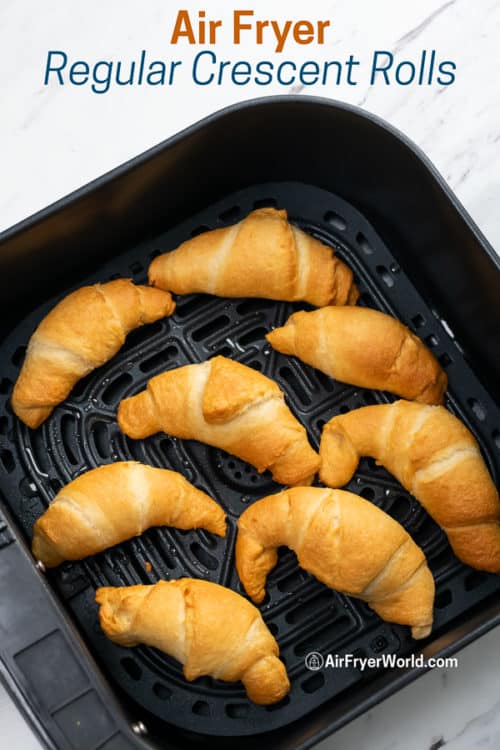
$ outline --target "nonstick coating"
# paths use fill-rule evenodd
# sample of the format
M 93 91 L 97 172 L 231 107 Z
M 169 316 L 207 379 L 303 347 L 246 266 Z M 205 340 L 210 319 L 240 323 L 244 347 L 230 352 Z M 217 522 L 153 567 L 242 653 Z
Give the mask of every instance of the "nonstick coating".
M 212 447 L 159 434 L 141 442 L 123 436 L 116 425 L 116 409 L 121 399 L 142 390 L 150 377 L 165 370 L 221 354 L 237 359 L 275 379 L 284 390 L 291 410 L 306 427 L 312 443 L 317 448 L 322 426 L 332 416 L 368 404 L 391 401 L 390 395 L 340 384 L 308 366 L 271 350 L 263 335 L 274 326 L 281 325 L 292 311 L 309 306 L 254 299 L 231 299 L 194 295 L 180 298 L 174 316 L 133 332 L 118 355 L 78 384 L 70 396 L 37 431 L 30 431 L 15 418 L 7 402 L 32 330 L 57 300 L 50 300 L 14 330 L 0 350 L 6 376 L 1 383 L 0 459 L 4 469 L 0 477 L 0 488 L 21 527 L 30 539 L 33 525 L 62 485 L 91 468 L 114 461 L 132 459 L 178 471 L 222 503 L 230 519 L 226 540 L 201 531 L 184 532 L 165 528 L 148 530 L 142 536 L 79 563 L 66 563 L 48 575 L 76 620 L 86 640 L 106 672 L 140 705 L 165 721 L 196 733 L 224 736 L 261 733 L 288 724 L 348 688 L 369 680 L 377 671 L 362 673 L 354 669 L 307 671 L 303 659 L 309 651 L 370 656 L 386 653 L 405 655 L 420 649 L 405 627 L 382 622 L 365 604 L 332 591 L 298 568 L 294 554 L 283 549 L 277 568 L 269 576 L 266 598 L 260 611 L 277 639 L 293 685 L 289 696 L 276 706 L 260 707 L 248 701 L 242 686 L 204 678 L 187 683 L 177 662 L 150 647 L 122 648 L 105 639 L 98 624 L 94 593 L 98 585 L 120 586 L 188 576 L 215 581 L 242 592 L 234 567 L 233 552 L 237 517 L 253 500 L 280 489 L 267 474 L 261 475 L 240 460 Z M 271 205 L 288 210 L 290 219 L 334 248 L 354 271 L 361 291 L 360 304 L 392 313 L 409 326 L 435 353 L 451 378 L 447 406 L 474 431 L 495 479 L 500 475 L 499 451 L 494 438 L 500 410 L 480 385 L 436 309 L 421 297 L 373 229 L 358 212 L 341 199 L 318 188 L 298 183 L 267 183 L 234 193 L 168 232 L 118 257 L 81 285 L 126 276 L 144 284 L 150 259 L 202 231 L 236 222 L 255 207 Z M 396 480 L 370 459 L 363 459 L 348 488 L 373 502 L 401 522 L 426 553 L 437 584 L 434 634 L 443 632 L 452 620 L 500 588 L 500 578 L 471 570 L 457 561 L 440 529 Z

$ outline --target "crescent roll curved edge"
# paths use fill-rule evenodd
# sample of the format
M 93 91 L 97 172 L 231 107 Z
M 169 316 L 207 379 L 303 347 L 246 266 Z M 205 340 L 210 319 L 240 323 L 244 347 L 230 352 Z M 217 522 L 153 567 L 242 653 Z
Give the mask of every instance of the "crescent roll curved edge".
M 188 365 L 165 372 L 149 380 L 146 390 L 120 403 L 117 418 L 121 430 L 131 438 L 140 439 L 162 431 L 183 439 L 194 439 L 222 449 L 255 466 L 260 473 L 269 468 L 276 482 L 288 485 L 310 484 L 319 466 L 319 457 L 309 444 L 306 431 L 287 407 L 283 393 L 275 382 L 252 368 L 222 356 L 218 356 L 200 364 Z
M 430 406 L 401 400 L 391 404 L 364 407 L 333 418 L 324 426 L 320 448 L 321 467 L 320 478 L 327 486 L 342 487 L 352 478 L 361 456 L 371 456 L 397 478 L 406 489 L 416 497 L 431 516 L 444 530 L 457 557 L 472 567 L 494 573 L 500 573 L 500 506 L 499 495 L 483 459 L 477 441 L 461 421 L 441 406 Z
M 280 661 L 278 644 L 265 624 L 258 609 L 240 595 L 222 586 L 202 580 L 184 578 L 171 581 L 162 581 L 150 586 L 141 585 L 119 588 L 108 587 L 97 589 L 96 602 L 100 605 L 99 618 L 102 629 L 109 639 L 123 646 L 150 645 L 170 655 L 182 664 L 185 678 L 189 681 L 205 675 L 230 682 L 241 680 L 250 699 L 258 704 L 272 704 L 282 699 L 289 691 L 290 685 L 284 664 Z
M 55 306 L 40 323 L 30 338 L 24 362 L 12 393 L 11 402 L 14 412 L 29 427 L 36 428 L 49 417 L 55 407 L 66 399 L 77 381 L 112 358 L 122 346 L 128 333 L 139 326 L 154 322 L 173 313 L 175 306 L 170 294 L 150 287 L 134 285 L 130 279 L 118 279 L 107 283 L 83 287 L 68 295 Z
M 153 285 L 178 294 L 201 292 L 227 297 L 253 297 L 287 301 L 303 300 L 317 306 L 354 304 L 360 295 L 353 281 L 352 271 L 335 256 L 333 249 L 288 222 L 286 210 L 263 208 L 254 211 L 237 224 L 205 232 L 183 243 L 176 249 L 155 258 L 149 267 L 149 282 Z
M 431 631 L 433 619 L 434 581 L 423 553 L 401 525 L 373 504 L 352 493 L 322 488 L 296 487 L 259 500 L 246 509 L 239 518 L 236 545 L 236 568 L 246 591 L 254 601 L 261 602 L 264 597 L 267 574 L 277 565 L 277 548 L 284 544 L 296 553 L 299 565 L 329 587 L 364 600 L 382 619 L 411 626 L 413 638 L 425 638 Z
M 266 335 L 268 342 L 279 352 L 296 357 L 339 381 L 366 388 L 389 391 L 407 399 L 432 404 L 441 404 L 447 387 L 447 377 L 437 360 L 418 337 L 399 321 L 381 312 L 367 308 L 355 307 L 324 307 L 316 311 L 294 313 L 283 327 L 277 328 Z
M 226 529 L 224 510 L 207 495 L 193 486 L 179 473 L 130 461 L 105 465 L 84 473 L 60 490 L 49 507 L 35 523 L 32 544 L 33 555 L 48 567 L 53 567 L 66 560 L 77 560 L 97 553 L 142 533 L 150 527 L 166 525 L 186 530 L 201 528 L 224 537 Z

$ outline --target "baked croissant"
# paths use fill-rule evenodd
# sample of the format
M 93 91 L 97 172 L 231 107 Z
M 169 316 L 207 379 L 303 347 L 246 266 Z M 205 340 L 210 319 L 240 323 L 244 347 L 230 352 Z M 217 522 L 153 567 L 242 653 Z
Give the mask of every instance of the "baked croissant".
M 320 478 L 328 486 L 337 487 L 345 485 L 354 474 L 361 456 L 371 456 L 397 478 L 405 488 L 415 496 L 432 517 L 444 530 L 457 557 L 472 567 L 500 574 L 500 505 L 498 493 L 482 457 L 476 440 L 463 424 L 443 407 L 424 405 L 401 400 L 392 404 L 364 407 L 336 417 L 326 424 L 323 431 L 320 450 L 321 465 Z
M 390 316 L 372 309 L 357 307 L 324 307 L 311 312 L 297 312 L 290 317 L 285 325 L 270 332 L 266 337 L 272 346 L 281 353 L 295 356 L 339 381 L 367 388 L 389 391 L 411 400 L 433 404 L 442 403 L 447 384 L 447 377 L 434 356 L 416 336 L 404 325 Z
M 262 602 L 267 575 L 277 563 L 277 548 L 284 544 L 296 552 L 299 565 L 325 584 L 346 594 L 362 599 L 385 620 L 411 626 L 413 638 L 423 638 L 430 634 L 433 620 L 434 581 L 423 553 L 402 526 L 376 506 L 352 493 L 321 488 L 296 487 L 264 498 L 251 505 L 239 518 L 236 546 L 236 565 L 239 576 L 249 596 L 256 602 Z
M 144 286 L 136 286 L 128 279 L 119 279 L 105 284 L 83 287 L 67 296 L 55 306 L 41 322 L 30 339 L 25 360 L 12 394 L 12 408 L 19 418 L 31 428 L 36 428 L 50 415 L 54 408 L 66 398 L 78 380 L 106 362 L 119 351 L 130 331 L 144 324 L 153 322 L 171 314 L 176 309 L 170 294 Z
M 182 663 L 185 678 L 190 681 L 205 675 L 229 682 L 241 680 L 251 700 L 259 704 L 276 703 L 288 693 L 290 685 L 284 664 L 280 661 L 278 644 L 266 626 L 257 608 L 237 593 L 220 585 L 197 579 L 185 578 L 171 581 L 162 581 L 150 586 L 139 585 L 120 588 L 98 588 L 95 601 L 100 605 L 99 620 L 104 633 L 113 641 L 123 646 L 133 646 L 143 643 L 163 651 Z
M 175 250 L 156 257 L 149 268 L 149 282 L 155 286 L 180 294 L 199 292 L 228 297 L 256 297 L 287 301 L 305 300 L 315 306 L 355 304 L 359 294 L 353 282 L 353 274 L 347 266 L 335 257 L 333 249 L 288 222 L 286 210 L 263 208 L 252 212 L 238 224 L 205 232 L 183 243 Z
M 124 434 L 136 439 L 145 438 L 160 431 L 185 439 L 194 439 L 225 450 L 255 466 L 260 473 L 269 468 L 276 482 L 284 484 L 310 484 L 318 468 L 319 457 L 309 444 L 306 431 L 286 406 L 283 393 L 275 382 L 249 367 L 220 355 L 201 364 L 184 366 L 161 374 L 149 380 L 146 390 L 121 402 L 118 411 L 118 423 Z
M 221 536 L 225 535 L 225 515 L 218 503 L 196 488 L 177 472 L 153 467 L 130 461 L 105 465 L 82 474 L 60 490 L 47 510 L 35 523 L 32 547 L 34 556 L 48 567 L 56 566 L 65 560 L 77 560 L 95 554 L 141 533 L 152 526 L 168 525 L 181 529 L 203 528 Z

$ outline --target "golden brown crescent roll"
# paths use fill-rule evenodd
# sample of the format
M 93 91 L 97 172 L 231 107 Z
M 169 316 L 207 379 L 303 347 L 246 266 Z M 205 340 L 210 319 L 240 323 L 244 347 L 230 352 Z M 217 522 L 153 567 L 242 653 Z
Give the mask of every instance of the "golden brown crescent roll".
M 84 287 L 68 295 L 55 306 L 41 322 L 30 339 L 25 360 L 12 394 L 12 408 L 19 418 L 31 428 L 36 428 L 50 415 L 54 408 L 66 398 L 78 380 L 106 362 L 118 352 L 130 331 L 144 324 L 151 323 L 171 314 L 176 309 L 170 294 L 144 286 L 136 286 L 128 279 L 119 279 L 107 283 Z
M 288 222 L 286 210 L 263 208 L 252 212 L 243 220 L 232 226 L 208 231 L 183 243 L 175 250 L 156 257 L 149 268 L 149 280 L 151 284 L 178 294 L 201 292 L 227 297 L 256 297 L 287 301 L 305 300 L 315 306 L 355 304 L 359 294 L 354 284 L 352 271 L 334 255 L 334 250 Z
M 277 563 L 277 548 L 284 545 L 296 552 L 299 565 L 329 587 L 363 600 L 385 620 L 411 626 L 414 639 L 426 637 L 431 631 L 433 619 L 434 582 L 423 553 L 400 524 L 374 505 L 354 494 L 337 490 L 297 487 L 263 498 L 252 505 L 239 517 L 236 547 L 236 565 L 239 576 L 249 596 L 258 603 L 264 598 L 267 575 Z
M 272 346 L 281 353 L 295 356 L 339 381 L 363 387 L 388 391 L 412 400 L 433 404 L 442 403 L 447 384 L 447 377 L 434 356 L 418 338 L 404 325 L 390 316 L 372 309 L 356 307 L 324 307 L 311 312 L 297 312 L 290 317 L 285 325 L 270 332 L 266 337 Z
M 123 432 L 130 437 L 138 439 L 163 431 L 180 438 L 197 440 L 221 448 L 255 466 L 259 472 L 270 469 L 276 482 L 284 484 L 310 484 L 319 466 L 319 458 L 308 442 L 307 433 L 285 404 L 284 395 L 276 383 L 254 369 L 219 355 L 203 363 L 181 367 L 161 374 L 149 380 L 146 390 L 121 402 L 118 411 L 118 423 Z
M 225 535 L 225 515 L 221 507 L 207 495 L 193 486 L 179 473 L 130 461 L 105 465 L 82 474 L 59 491 L 48 509 L 35 523 L 32 547 L 34 556 L 48 567 L 56 566 L 65 560 L 76 560 L 94 554 L 140 534 L 152 526 L 168 525 L 181 529 L 203 528 L 221 536 Z
M 266 626 L 257 608 L 237 593 L 220 585 L 197 579 L 184 578 L 171 581 L 161 581 L 151 586 L 138 585 L 120 588 L 109 587 L 97 589 L 96 600 L 100 606 L 99 617 L 103 632 L 113 641 L 123 646 L 146 644 L 165 652 L 183 664 L 184 677 L 190 681 L 206 675 L 228 682 L 241 680 L 251 700 L 259 704 L 276 703 L 288 693 L 290 685 L 284 664 L 280 661 L 278 644 Z
M 401 400 L 392 404 L 364 407 L 334 418 L 324 426 L 320 450 L 321 465 L 320 478 L 328 486 L 337 487 L 345 485 L 353 476 L 361 456 L 371 456 L 395 476 L 407 490 L 413 494 L 437 523 L 443 528 L 457 557 L 472 567 L 500 574 L 500 505 L 498 493 L 482 457 L 477 442 L 467 428 L 442 406 L 429 406 Z

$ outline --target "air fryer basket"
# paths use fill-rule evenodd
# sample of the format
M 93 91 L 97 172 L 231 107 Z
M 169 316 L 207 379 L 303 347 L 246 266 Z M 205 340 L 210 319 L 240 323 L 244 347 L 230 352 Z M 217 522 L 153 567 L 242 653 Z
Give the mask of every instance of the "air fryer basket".
M 377 222 L 332 191 L 300 181 L 266 181 L 228 192 L 179 223 L 135 245 L 115 243 L 113 257 L 89 277 L 62 278 L 58 296 L 37 307 L 0 345 L 3 367 L 0 391 L 0 488 L 17 525 L 29 540 L 33 524 L 62 485 L 89 468 L 116 460 L 133 459 L 181 471 L 188 479 L 221 501 L 229 517 L 229 532 L 224 541 L 202 531 L 184 532 L 160 528 L 80 563 L 66 564 L 46 576 L 103 670 L 139 717 L 160 730 L 163 722 L 180 727 L 178 747 L 189 746 L 187 731 L 198 740 L 239 736 L 239 741 L 254 747 L 252 737 L 268 731 L 276 747 L 308 746 L 319 732 L 318 715 L 334 701 L 357 702 L 377 682 L 389 676 L 348 670 L 307 671 L 303 659 L 308 652 L 371 655 L 387 653 L 407 654 L 419 649 L 406 628 L 380 621 L 366 605 L 327 589 L 297 567 L 295 556 L 286 550 L 270 577 L 262 614 L 278 641 L 292 681 L 291 694 L 277 706 L 259 707 L 248 701 L 241 686 L 205 678 L 187 684 L 177 663 L 151 648 L 122 649 L 104 638 L 97 623 L 94 596 L 96 586 L 144 583 L 187 575 L 213 580 L 241 591 L 232 559 L 237 517 L 249 502 L 279 489 L 267 474 L 259 476 L 253 468 L 217 449 L 160 434 L 142 442 L 123 437 L 116 425 L 116 408 L 121 399 L 142 389 L 149 378 L 160 371 L 220 354 L 238 359 L 278 380 L 293 411 L 307 428 L 313 444 L 317 447 L 322 426 L 331 416 L 365 404 L 392 400 L 389 395 L 339 384 L 296 360 L 272 351 L 263 336 L 273 326 L 282 324 L 293 310 L 307 307 L 263 300 L 228 300 L 201 295 L 179 298 L 175 316 L 131 333 L 120 355 L 78 384 L 69 398 L 38 431 L 30 431 L 14 418 L 7 402 L 32 330 L 58 297 L 80 285 L 127 275 L 144 283 L 150 259 L 198 232 L 237 221 L 256 206 L 271 205 L 287 208 L 291 220 L 332 246 L 354 271 L 361 291 L 361 303 L 394 314 L 425 340 L 447 371 L 451 382 L 447 404 L 475 433 L 494 478 L 500 474 L 499 409 L 475 374 L 442 311 L 439 298 L 423 296 L 410 273 L 411 267 L 377 234 Z M 499 596 L 500 578 L 467 569 L 453 555 L 443 533 L 391 476 L 370 460 L 363 460 L 349 488 L 374 502 L 399 520 L 426 552 L 437 583 L 435 626 L 428 649 L 449 633 L 453 623 L 471 621 L 474 612 Z M 36 653 L 22 648 L 14 660 L 34 680 L 38 675 L 31 665 L 42 659 L 47 640 Z M 316 101 L 274 100 L 274 113 L 292 106 L 337 109 Z M 63 699 L 50 708 L 50 717 L 68 737 Z M 122 185 L 112 205 L 117 213 L 127 208 L 128 196 Z M 305 727 L 310 716 L 310 737 L 292 738 L 290 727 Z M 272 111 L 269 103 L 256 102 L 246 112 Z M 169 148 L 178 149 L 194 134 L 191 130 Z M 369 699 L 372 703 L 383 696 L 374 688 Z M 389 198 L 381 192 L 379 211 Z M 51 650 L 60 653 L 59 635 Z M 405 677 L 393 675 L 393 687 Z M 116 742 L 110 728 L 106 727 L 111 742 Z M 355 118 L 366 118 L 345 108 Z

